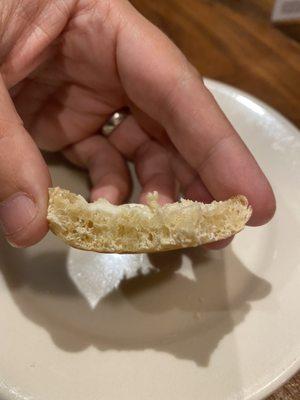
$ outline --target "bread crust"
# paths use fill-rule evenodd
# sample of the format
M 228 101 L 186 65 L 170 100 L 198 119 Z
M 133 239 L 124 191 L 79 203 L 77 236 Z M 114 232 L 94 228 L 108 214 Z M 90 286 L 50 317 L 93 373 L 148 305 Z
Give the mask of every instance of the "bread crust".
M 157 201 L 157 193 L 148 194 L 148 201 L 146 205 L 131 204 L 115 206 L 103 199 L 90 204 L 81 196 L 57 187 L 49 189 L 49 203 L 47 219 L 52 232 L 71 246 L 78 249 L 104 253 L 148 253 L 166 251 L 189 247 L 194 247 L 204 244 L 225 239 L 241 231 L 251 216 L 252 211 L 245 196 L 239 195 L 225 201 L 219 202 L 215 201 L 210 204 L 205 204 L 188 200 L 182 200 L 176 203 L 160 206 Z

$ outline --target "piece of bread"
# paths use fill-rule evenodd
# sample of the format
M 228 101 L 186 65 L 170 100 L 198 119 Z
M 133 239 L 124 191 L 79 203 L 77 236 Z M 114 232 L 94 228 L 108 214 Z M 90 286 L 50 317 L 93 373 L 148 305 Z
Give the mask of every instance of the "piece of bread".
M 93 203 L 89 203 L 81 196 L 59 188 L 49 188 L 49 197 L 48 220 L 51 231 L 71 246 L 79 249 L 105 253 L 146 253 L 164 251 L 182 248 L 193 247 L 227 238 L 242 230 L 249 219 L 252 211 L 245 196 L 236 196 L 226 201 L 214 202 L 207 204 L 185 200 L 176 203 L 160 206 L 157 202 L 157 193 L 148 194 L 148 205 L 134 204 L 129 204 L 118 206 L 112 205 L 108 201 L 101 199 Z

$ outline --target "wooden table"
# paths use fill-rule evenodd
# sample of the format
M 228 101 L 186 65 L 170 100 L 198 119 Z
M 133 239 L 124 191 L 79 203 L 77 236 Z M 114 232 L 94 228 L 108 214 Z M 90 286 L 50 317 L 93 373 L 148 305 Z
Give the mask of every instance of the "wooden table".
M 261 99 L 279 111 L 300 128 L 300 43 L 292 40 L 271 24 L 270 15 L 274 0 L 131 0 L 132 4 L 144 15 L 163 30 L 182 50 L 204 76 L 222 81 L 244 90 Z M 300 399 L 300 372 L 282 388 L 269 398 L 269 400 L 293 400 Z

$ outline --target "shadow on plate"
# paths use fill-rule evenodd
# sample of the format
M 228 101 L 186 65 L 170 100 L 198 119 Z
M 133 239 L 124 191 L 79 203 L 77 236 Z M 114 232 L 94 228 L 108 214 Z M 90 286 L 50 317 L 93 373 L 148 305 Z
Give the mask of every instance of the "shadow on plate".
M 122 282 L 121 286 L 106 297 L 93 309 L 76 287 L 68 275 L 66 259 L 68 255 L 66 246 L 59 252 L 46 252 L 34 256 L 27 250 L 16 250 L 3 243 L 1 255 L 1 269 L 15 303 L 26 317 L 46 330 L 58 347 L 67 352 L 78 352 L 92 345 L 101 350 L 141 350 L 150 349 L 171 354 L 177 358 L 191 360 L 202 366 L 207 366 L 212 354 L 217 348 L 219 342 L 244 320 L 251 309 L 251 303 L 267 296 L 271 289 L 270 284 L 252 273 L 238 259 L 231 248 L 221 252 L 214 253 L 204 252 L 200 248 L 152 255 L 148 259 L 155 268 L 150 274 L 133 278 Z M 182 272 L 182 263 L 190 266 L 188 274 Z

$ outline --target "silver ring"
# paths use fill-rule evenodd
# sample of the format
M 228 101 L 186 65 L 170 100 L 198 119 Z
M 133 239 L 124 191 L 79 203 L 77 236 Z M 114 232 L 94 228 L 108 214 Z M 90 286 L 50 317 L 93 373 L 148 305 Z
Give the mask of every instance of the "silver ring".
M 104 125 L 103 124 L 102 130 L 102 134 L 105 136 L 110 136 L 113 131 L 124 121 L 129 114 L 129 112 L 127 109 L 123 109 L 114 113 Z

